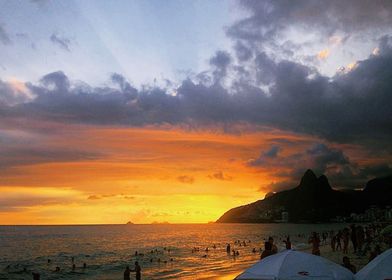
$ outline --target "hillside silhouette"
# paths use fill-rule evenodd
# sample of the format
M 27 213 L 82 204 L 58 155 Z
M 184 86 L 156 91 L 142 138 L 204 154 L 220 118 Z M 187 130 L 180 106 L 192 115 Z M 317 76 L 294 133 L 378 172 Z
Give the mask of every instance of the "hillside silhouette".
M 283 211 L 288 212 L 290 222 L 328 222 L 337 216 L 347 216 L 351 213 L 361 213 L 373 205 L 381 207 L 392 205 L 392 176 L 370 180 L 366 185 L 364 189 L 359 191 L 342 191 L 332 189 L 325 175 L 317 177 L 312 170 L 307 170 L 303 176 L 298 186 L 292 189 L 283 191 L 267 196 L 266 198 L 247 205 L 237 207 L 230 210 L 223 214 L 217 221 L 219 223 L 256 223 L 269 222 L 280 219 Z

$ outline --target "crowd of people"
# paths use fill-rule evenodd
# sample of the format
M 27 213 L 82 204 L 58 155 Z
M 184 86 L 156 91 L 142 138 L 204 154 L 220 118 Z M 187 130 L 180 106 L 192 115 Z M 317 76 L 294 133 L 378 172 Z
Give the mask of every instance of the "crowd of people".
M 377 224 L 361 225 L 353 224 L 338 230 L 334 230 L 319 232 L 312 232 L 307 238 L 304 233 L 294 235 L 294 241 L 296 245 L 303 241 L 309 244 L 311 253 L 319 256 L 325 254 L 333 254 L 337 257 L 343 254 L 342 259 L 342 265 L 354 273 L 357 271 L 357 267 L 352 263 L 348 255 L 357 257 L 362 259 L 367 258 L 369 262 L 380 254 L 385 247 L 392 247 L 392 241 L 382 243 L 381 236 L 382 225 Z M 290 250 L 293 246 L 290 236 L 279 235 L 274 237 L 270 236 L 264 242 L 264 249 L 252 246 L 251 240 L 236 240 L 231 243 L 216 243 L 209 247 L 195 247 L 191 248 L 191 253 L 206 259 L 213 254 L 220 254 L 225 250 L 227 255 L 233 258 L 239 257 L 240 254 L 249 255 L 249 251 L 255 255 L 259 254 L 261 260 L 278 252 L 278 247 Z M 163 263 L 174 262 L 171 249 L 165 246 L 163 249 L 155 249 L 143 253 L 136 251 L 131 256 L 135 262 L 133 268 L 126 266 L 123 274 L 124 280 L 130 280 L 133 271 L 137 280 L 141 279 L 141 270 L 140 262 L 144 263 L 149 262 Z M 77 268 L 74 257 L 71 257 L 71 268 L 74 272 Z M 40 280 L 41 275 L 37 272 L 32 272 L 33 280 Z M 64 270 L 57 265 L 52 273 L 59 273 Z M 55 263 L 51 259 L 47 259 L 47 263 L 51 268 Z M 88 267 L 85 261 L 79 268 L 84 270 Z M 273 237 L 277 238 L 277 244 Z M 24 272 L 28 272 L 24 267 Z

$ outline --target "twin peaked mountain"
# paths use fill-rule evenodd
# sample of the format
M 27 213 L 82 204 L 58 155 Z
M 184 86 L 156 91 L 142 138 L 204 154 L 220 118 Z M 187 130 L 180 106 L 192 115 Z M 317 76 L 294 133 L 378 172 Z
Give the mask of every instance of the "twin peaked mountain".
M 307 170 L 301 180 L 300 184 L 296 187 L 290 190 L 282 191 L 250 204 L 234 208 L 228 211 L 217 220 L 218 223 L 254 223 L 271 222 L 281 219 L 282 212 L 288 212 L 289 222 L 327 222 L 338 216 L 347 216 L 351 213 L 361 213 L 373 205 L 384 207 L 388 205 L 392 205 L 392 176 L 374 179 L 368 182 L 363 190 L 359 191 L 341 191 L 332 189 L 325 174 L 317 178 L 312 170 Z

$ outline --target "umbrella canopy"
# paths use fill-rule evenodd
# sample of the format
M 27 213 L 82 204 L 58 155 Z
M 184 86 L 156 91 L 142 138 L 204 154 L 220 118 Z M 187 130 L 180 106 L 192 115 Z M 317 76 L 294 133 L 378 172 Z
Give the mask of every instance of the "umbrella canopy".
M 235 278 L 235 279 L 248 280 L 254 279 L 271 280 L 305 280 L 309 279 L 326 280 L 354 280 L 354 275 L 349 270 L 324 258 L 306 253 L 292 250 L 286 250 L 282 252 L 265 258 L 260 261 Z
M 355 276 L 355 280 L 383 280 L 392 279 L 392 249 L 389 249 L 375 258 L 359 271 Z

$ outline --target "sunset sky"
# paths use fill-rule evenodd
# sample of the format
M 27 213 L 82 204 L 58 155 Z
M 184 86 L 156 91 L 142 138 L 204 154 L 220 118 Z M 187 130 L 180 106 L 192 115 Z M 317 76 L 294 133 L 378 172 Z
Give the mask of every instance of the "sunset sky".
M 0 224 L 72 224 L 169 222 L 174 223 L 202 223 L 216 220 L 228 209 L 262 199 L 267 193 L 295 187 L 305 170 L 311 167 L 318 175 L 326 174 L 334 188 L 362 188 L 369 179 L 392 174 L 392 0 L 211 1 L 150 0 L 142 1 L 102 1 L 0 0 Z

